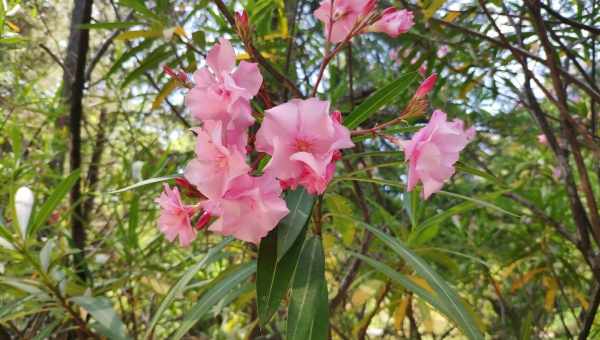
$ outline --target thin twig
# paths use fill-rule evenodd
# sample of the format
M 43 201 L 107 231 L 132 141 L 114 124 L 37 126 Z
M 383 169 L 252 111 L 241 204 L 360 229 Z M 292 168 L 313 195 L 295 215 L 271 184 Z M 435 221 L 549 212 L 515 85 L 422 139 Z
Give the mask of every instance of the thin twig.
M 49 48 L 43 44 L 39 44 L 40 48 L 41 48 L 58 64 L 64 72 L 66 72 L 65 67 L 63 63 Z

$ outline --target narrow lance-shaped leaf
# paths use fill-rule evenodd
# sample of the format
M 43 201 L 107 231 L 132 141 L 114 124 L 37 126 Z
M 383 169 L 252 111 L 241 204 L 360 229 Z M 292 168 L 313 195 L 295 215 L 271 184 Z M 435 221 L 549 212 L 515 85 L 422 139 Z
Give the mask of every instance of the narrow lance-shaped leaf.
M 362 224 L 379 239 L 393 250 L 400 256 L 421 276 L 427 280 L 438 296 L 461 330 L 471 339 L 483 339 L 483 336 L 479 330 L 477 324 L 467 309 L 462 300 L 446 282 L 423 260 L 399 241 L 393 238 L 379 230 L 367 224 Z
M 166 176 L 147 179 L 127 187 L 109 192 L 109 194 L 114 194 L 123 192 L 138 188 L 152 184 L 168 181 L 176 178 L 181 177 L 178 175 L 169 175 L 171 176 Z
M 179 294 L 181 294 L 197 272 L 206 267 L 223 249 L 223 248 L 233 240 L 230 236 L 214 247 L 199 261 L 194 265 L 188 269 L 175 285 L 171 287 L 167 294 L 152 317 L 147 330 L 144 336 L 144 338 L 148 339 L 152 333 L 152 331 L 167 309 Z
M 309 220 L 313 206 L 315 201 L 315 197 L 309 194 L 304 189 L 300 188 L 293 191 L 289 191 L 286 196 L 286 202 L 290 213 L 281 221 L 277 227 L 278 231 L 277 248 L 277 258 L 281 259 L 292 246 Z
M 34 219 L 30 226 L 28 235 L 35 235 L 35 232 L 48 220 L 52 213 L 70 190 L 77 180 L 79 180 L 80 173 L 79 169 L 73 172 L 58 185 L 46 200 L 39 210 L 36 214 Z
M 328 314 L 326 308 L 323 308 L 319 300 L 323 298 L 323 285 L 326 285 L 324 274 L 324 254 L 321 238 L 314 236 L 306 241 L 299 258 L 294 275 L 291 294 L 291 298 L 288 311 L 287 336 L 287 340 L 327 339 L 328 333 L 328 326 L 323 324 L 318 319 L 328 318 Z
M 278 230 L 277 228 L 272 231 L 261 241 L 258 254 L 257 267 L 256 287 L 258 316 L 262 325 L 266 325 L 279 307 L 288 290 L 291 278 L 293 274 L 305 237 L 305 228 L 301 235 L 297 237 L 295 242 L 291 249 L 280 259 L 277 258 L 277 240 Z
M 418 73 L 414 72 L 411 72 L 401 76 L 397 79 L 388 84 L 374 93 L 358 106 L 352 112 L 345 120 L 345 125 L 350 129 L 356 128 L 381 108 L 392 103 L 399 95 L 403 94 L 416 78 Z
M 256 264 L 254 261 L 242 265 L 218 279 L 202 296 L 196 303 L 191 310 L 184 312 L 185 317 L 175 335 L 169 338 L 175 340 L 180 339 L 187 334 L 188 331 L 222 299 L 233 289 L 234 289 L 256 271 Z
M 130 339 L 127 335 L 125 326 L 114 310 L 111 303 L 108 299 L 100 297 L 95 297 L 81 296 L 70 299 L 87 311 L 97 323 L 95 327 L 99 333 L 111 339 L 119 340 L 124 339 Z

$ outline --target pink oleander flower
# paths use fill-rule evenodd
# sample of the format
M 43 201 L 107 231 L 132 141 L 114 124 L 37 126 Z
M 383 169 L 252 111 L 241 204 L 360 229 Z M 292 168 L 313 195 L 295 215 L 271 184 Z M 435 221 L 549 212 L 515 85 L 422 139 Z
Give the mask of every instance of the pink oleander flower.
M 419 74 L 423 76 L 425 75 L 427 71 L 427 68 L 423 63 L 419 68 L 418 70 Z
M 250 99 L 257 94 L 261 86 L 263 79 L 256 63 L 250 63 L 243 61 L 236 67 L 236 56 L 232 46 L 227 39 L 221 38 L 219 43 L 214 46 L 207 55 L 207 65 L 194 73 L 195 86 L 186 94 L 186 104 L 190 109 L 193 116 L 200 121 L 213 120 L 218 120 L 223 122 L 225 128 L 230 129 L 243 129 L 249 127 L 255 121 L 251 114 Z
M 179 191 L 176 186 L 172 189 L 165 183 L 164 190 L 156 201 L 160 206 L 161 210 L 158 222 L 160 230 L 169 241 L 174 241 L 177 237 L 181 246 L 186 247 L 196 238 L 196 231 L 191 224 L 191 217 L 197 209 L 192 206 L 186 205 L 182 202 Z
M 232 180 L 239 176 L 249 173 L 250 167 L 246 164 L 244 154 L 236 147 L 226 147 L 224 141 L 225 137 L 221 127 L 222 123 L 209 121 L 202 128 L 194 129 L 197 134 L 196 154 L 196 158 L 189 162 L 184 172 L 185 179 L 190 183 L 196 186 L 203 195 L 209 197 L 218 197 L 222 196 Z
M 548 145 L 548 141 L 546 135 L 544 134 L 539 134 L 537 137 L 538 142 L 543 145 Z
M 448 123 L 446 113 L 436 109 L 428 124 L 417 132 L 410 141 L 398 141 L 404 151 L 406 160 L 409 161 L 408 184 L 408 191 L 412 191 L 420 180 L 423 184 L 422 197 L 426 199 L 436 192 L 440 191 L 443 185 L 455 172 L 454 164 L 459 160 L 459 154 L 474 137 L 475 131 L 473 127 L 465 130 L 463 121 L 457 119 Z
M 449 53 L 449 49 L 450 50 L 448 45 L 442 45 L 438 50 L 436 54 L 439 59 L 443 58 Z
M 399 10 L 393 7 L 389 7 L 382 12 L 382 17 L 376 22 L 368 28 L 369 31 L 385 33 L 394 38 L 395 38 L 409 30 L 414 26 L 414 16 L 412 12 L 407 10 Z
M 281 181 L 284 186 L 294 188 L 302 184 L 311 194 L 323 194 L 335 171 L 335 162 L 339 157 L 339 149 L 354 147 L 348 129 L 341 124 L 341 115 L 338 111 L 332 115 L 328 114 L 330 105 L 328 101 L 322 101 L 315 98 L 304 100 L 294 99 L 288 102 L 265 111 L 265 117 L 256 137 L 256 150 L 269 154 L 273 157 L 264 169 Z
M 281 197 L 281 188 L 277 180 L 270 176 L 253 177 L 249 175 L 244 175 L 236 178 L 231 182 L 228 190 L 220 197 L 210 197 L 201 204 L 208 214 L 219 217 L 209 226 L 209 230 L 226 236 L 231 235 L 238 239 L 256 244 L 273 229 L 277 226 L 280 220 L 286 216 L 289 211 L 285 202 Z
M 325 29 L 325 36 L 330 38 L 328 40 L 333 43 L 338 43 L 344 40 L 352 30 L 360 18 L 367 16 L 374 8 L 376 0 L 334 0 L 333 12 L 331 7 L 332 5 L 332 0 L 322 0 L 320 6 L 314 13 L 315 17 L 324 23 Z M 329 27 L 332 22 L 331 29 Z

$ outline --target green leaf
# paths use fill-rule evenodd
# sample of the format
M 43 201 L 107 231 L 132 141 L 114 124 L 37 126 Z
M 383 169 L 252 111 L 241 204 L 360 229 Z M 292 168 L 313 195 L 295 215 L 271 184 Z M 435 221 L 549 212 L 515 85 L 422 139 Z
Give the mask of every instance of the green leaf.
M 476 205 L 472 202 L 465 202 L 460 204 L 459 204 L 452 207 L 426 220 L 421 223 L 418 228 L 415 232 L 419 231 L 419 230 L 428 228 L 435 225 L 438 225 L 445 220 L 450 218 L 453 216 L 469 210 L 475 209 Z
M 181 176 L 179 175 L 169 175 L 171 176 L 166 176 L 147 179 L 130 186 L 120 189 L 108 192 L 110 194 L 114 194 L 123 192 L 138 188 L 152 184 L 168 181 L 177 178 Z
M 335 214 L 352 216 L 354 211 L 352 204 L 347 198 L 337 194 L 327 194 L 325 197 L 325 203 L 329 211 Z M 350 246 L 354 238 L 356 227 L 355 223 L 351 220 L 338 218 L 334 216 L 332 223 L 335 229 L 337 229 L 341 234 L 344 245 Z
M 417 77 L 417 72 L 411 72 L 401 76 L 397 79 L 388 84 L 374 93 L 358 106 L 352 112 L 345 120 L 345 125 L 350 129 L 358 128 L 357 127 L 384 106 L 390 104 L 410 86 Z
M 42 340 L 51 339 L 51 336 L 59 325 L 60 325 L 62 321 L 60 320 L 56 320 L 51 323 L 47 325 L 38 332 L 36 336 L 31 339 L 34 340 Z
M 218 256 L 227 244 L 228 245 L 233 239 L 230 237 L 226 238 L 217 245 L 211 248 L 209 252 L 199 261 L 194 265 L 188 269 L 175 285 L 172 286 L 154 314 L 145 333 L 144 338 L 149 339 L 154 328 L 165 312 L 178 295 L 182 293 L 196 274 L 199 271 L 204 268 Z
M 419 228 L 413 231 L 409 236 L 407 243 L 411 246 L 415 246 L 424 244 L 436 237 L 439 233 L 440 229 L 439 224 L 434 224 L 423 228 Z
M 179 340 L 205 315 L 223 298 L 233 289 L 246 280 L 256 271 L 256 263 L 253 261 L 248 263 L 241 265 L 235 269 L 216 279 L 214 283 L 202 296 L 196 303 L 191 310 L 184 312 L 185 317 L 174 336 L 169 339 Z
M 294 275 L 288 312 L 287 335 L 287 340 L 327 339 L 328 333 L 328 327 L 324 327 L 320 319 L 328 319 L 328 314 L 327 309 L 321 306 L 323 295 L 323 288 L 326 292 L 326 284 L 324 274 L 324 254 L 321 240 L 318 236 L 314 236 L 306 241 L 299 258 Z
M 98 332 L 110 339 L 114 339 L 118 340 L 123 339 L 130 339 L 127 335 L 126 328 L 113 308 L 111 303 L 108 299 L 101 297 L 78 296 L 70 300 L 77 304 L 87 311 L 97 323 L 96 326 Z
M 58 185 L 46 200 L 37 213 L 30 226 L 28 234 L 30 235 L 34 235 L 40 227 L 44 225 L 56 208 L 73 186 L 79 179 L 80 175 L 80 171 L 79 169 L 73 172 Z
M 143 25 L 143 23 L 141 22 L 100 22 L 102 23 L 85 24 L 79 25 L 80 29 L 120 29 L 129 28 L 135 26 Z
M 134 47 L 129 49 L 120 56 L 113 64 L 105 76 L 106 79 L 115 72 L 127 61 L 142 51 L 146 49 L 151 47 L 154 39 L 146 39 Z
M 485 200 L 485 198 L 475 198 L 454 193 L 445 191 L 440 191 L 439 194 L 448 196 L 462 199 L 468 201 L 473 202 L 478 205 L 492 209 L 511 216 L 515 217 L 520 218 L 520 216 L 516 214 L 506 210 L 496 205 Z M 498 193 L 493 193 L 492 197 L 498 195 Z
M 445 306 L 440 302 L 439 298 L 435 296 L 406 276 L 396 271 L 392 268 L 381 262 L 361 254 L 353 252 L 351 252 L 353 256 L 360 258 L 361 260 L 393 281 L 399 284 L 409 291 L 411 291 L 442 313 L 451 317 Z
M 130 249 L 135 249 L 138 245 L 137 229 L 139 224 L 139 197 L 135 196 L 132 201 L 129 208 L 128 223 L 127 241 Z
M 402 243 L 379 230 L 367 224 L 363 225 L 378 238 L 406 261 L 414 270 L 430 284 L 445 307 L 450 314 L 449 317 L 456 322 L 458 327 L 462 330 L 465 335 L 471 339 L 483 339 L 483 336 L 479 330 L 475 321 L 458 295 L 428 264 Z
M 121 83 L 121 88 L 125 88 L 133 81 L 142 75 L 146 72 L 157 67 L 162 63 L 164 63 L 168 60 L 165 60 L 175 52 L 171 49 L 165 51 L 165 44 L 151 53 L 141 62 L 139 66 L 126 76 L 122 84 Z
M 193 33 L 192 34 L 192 39 L 196 47 L 202 50 L 206 48 L 206 39 L 205 32 L 203 31 L 197 31 Z
M 130 8 L 134 10 L 143 16 L 157 21 L 160 20 L 160 17 L 154 13 L 145 5 L 144 0 L 119 0 L 119 4 Z
M 455 166 L 455 168 L 459 171 L 468 173 L 488 180 L 494 183 L 495 184 L 499 184 L 500 180 L 492 175 L 484 171 L 475 168 L 461 162 L 458 162 Z
M 35 281 L 31 280 L 20 279 L 9 277 L 0 277 L 0 284 L 4 284 L 15 288 L 22 291 L 33 295 L 37 295 L 46 296 L 46 295 L 39 287 L 39 283 Z
M 261 242 L 259 248 L 257 264 L 256 287 L 258 316 L 262 325 L 266 325 L 279 307 L 288 290 L 289 286 L 305 237 L 305 231 L 298 237 L 290 250 L 280 259 L 277 258 L 277 241 L 278 229 L 276 228 L 269 233 Z
M 320 340 L 328 338 L 329 330 L 329 318 L 330 320 L 329 311 L 329 304 L 327 286 L 325 281 L 323 281 L 316 303 L 316 316 L 313 321 L 310 331 L 307 338 L 308 339 Z
M 281 221 L 277 227 L 278 231 L 277 244 L 277 258 L 281 259 L 292 246 L 297 238 L 308 223 L 315 200 L 315 197 L 307 193 L 302 187 L 296 190 L 287 192 L 286 199 L 287 206 L 290 211 L 288 215 Z

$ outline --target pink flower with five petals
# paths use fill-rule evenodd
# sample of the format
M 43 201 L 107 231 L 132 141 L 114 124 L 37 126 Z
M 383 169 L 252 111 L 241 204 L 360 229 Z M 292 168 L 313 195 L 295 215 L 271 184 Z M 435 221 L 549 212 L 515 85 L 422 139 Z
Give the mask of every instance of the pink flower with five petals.
M 219 43 L 214 46 L 207 55 L 207 65 L 194 73 L 195 86 L 186 94 L 186 104 L 190 109 L 193 116 L 200 121 L 215 120 L 222 121 L 224 127 L 228 130 L 239 130 L 249 127 L 255 121 L 251 114 L 250 99 L 257 94 L 261 86 L 263 79 L 256 63 L 250 63 L 243 61 L 236 67 L 236 56 L 231 44 L 227 39 L 221 38 Z
M 253 177 L 249 175 L 244 175 L 236 178 L 231 182 L 227 191 L 220 197 L 210 197 L 205 201 L 201 202 L 201 206 L 211 215 L 219 218 L 210 225 L 209 230 L 223 235 L 231 235 L 238 239 L 256 244 L 274 228 L 287 215 L 289 211 L 285 202 L 281 197 L 281 188 L 277 180 L 270 176 Z
M 457 119 L 448 123 L 446 113 L 436 109 L 428 124 L 417 132 L 410 141 L 399 141 L 398 143 L 403 147 L 406 159 L 409 163 L 408 184 L 408 191 L 412 191 L 420 180 L 423 184 L 423 198 L 427 199 L 430 195 L 441 190 L 443 185 L 455 172 L 454 164 L 458 161 L 460 153 L 474 137 L 475 131 L 473 127 L 465 130 L 463 121 Z
M 163 192 L 155 201 L 161 206 L 159 221 L 158 219 L 159 229 L 169 241 L 174 241 L 177 237 L 181 246 L 186 247 L 196 238 L 196 231 L 191 224 L 191 217 L 197 209 L 193 206 L 185 205 L 181 200 L 179 191 L 176 186 L 172 189 L 165 183 Z
M 236 147 L 225 147 L 224 142 L 222 123 L 209 121 L 202 128 L 194 129 L 197 134 L 196 154 L 196 158 L 189 162 L 184 172 L 184 175 L 187 181 L 192 184 L 204 195 L 208 197 L 221 197 L 228 187 L 230 182 L 237 177 L 246 174 L 250 171 L 250 167 L 246 164 L 244 154 Z
M 329 114 L 329 102 L 319 100 L 315 98 L 304 100 L 295 99 L 265 111 L 265 118 L 257 134 L 256 143 L 257 150 L 269 154 L 272 158 L 264 170 L 276 177 L 285 185 L 293 188 L 299 185 L 304 186 L 311 194 L 322 194 L 333 176 L 335 168 L 335 162 L 339 157 L 339 149 L 354 147 L 348 129 L 341 125 L 339 112 L 333 116 Z

